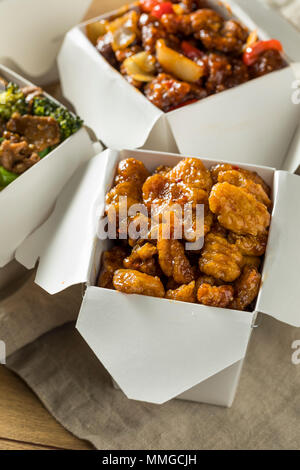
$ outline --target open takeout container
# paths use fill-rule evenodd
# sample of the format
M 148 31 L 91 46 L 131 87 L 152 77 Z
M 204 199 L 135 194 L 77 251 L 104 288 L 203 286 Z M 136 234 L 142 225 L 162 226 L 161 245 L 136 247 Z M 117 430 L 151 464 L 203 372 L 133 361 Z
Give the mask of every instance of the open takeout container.
M 67 34 L 58 58 L 58 63 L 63 93 L 98 136 L 108 147 L 120 149 L 125 148 L 141 148 L 186 154 L 197 154 L 199 149 L 206 158 L 217 159 L 221 154 L 224 161 L 236 160 L 245 163 L 264 164 L 267 155 L 267 164 L 276 168 L 281 168 L 282 159 L 290 142 L 300 114 L 300 106 L 295 106 L 292 102 L 292 86 L 299 71 L 295 64 L 244 84 L 168 113 L 164 113 L 156 107 L 140 92 L 128 83 L 123 76 L 103 58 L 86 36 L 86 24 L 111 15 L 110 13 L 75 27 Z M 268 39 L 267 34 L 258 27 L 235 3 L 231 2 L 233 12 L 250 30 L 258 29 L 261 38 Z M 229 12 L 217 1 L 211 1 L 215 8 L 222 9 L 225 16 Z
M 269 239 L 262 275 L 262 286 L 253 312 L 245 312 L 135 295 L 128 295 L 112 290 L 95 287 L 100 267 L 101 253 L 110 246 L 111 241 L 98 239 L 97 232 L 99 221 L 104 212 L 105 196 L 112 186 L 117 166 L 120 160 L 131 157 L 141 160 L 151 172 L 159 165 L 173 166 L 183 157 L 173 154 L 126 150 L 120 151 L 106 150 L 79 169 L 60 196 L 54 212 L 45 224 L 29 237 L 17 251 L 16 259 L 28 268 L 32 268 L 39 259 L 36 283 L 53 295 L 75 283 L 86 283 L 87 286 L 77 324 L 77 328 L 98 358 L 128 398 L 160 404 L 175 397 L 227 406 L 232 404 L 253 326 L 258 312 L 263 312 L 283 322 L 300 327 L 300 297 L 298 293 L 298 268 L 300 261 L 300 252 L 298 248 L 298 233 L 300 229 L 300 211 L 298 202 L 300 195 L 300 178 L 296 175 L 266 167 L 233 163 L 256 172 L 271 186 L 274 205 Z M 215 161 L 203 159 L 205 166 L 210 167 Z
M 0 62 L 40 84 L 49 83 L 57 78 L 56 57 L 62 43 L 65 33 L 82 19 L 92 0 L 0 0 L 0 9 L 1 26 L 0 33 Z
M 4 267 L 13 259 L 16 248 L 24 241 L 26 237 L 44 221 L 51 211 L 58 195 L 66 183 L 81 163 L 85 162 L 101 149 L 100 143 L 94 144 L 86 128 L 84 126 L 63 142 L 31 168 L 25 172 L 0 192 L 0 213 L 1 217 L 0 232 L 0 268 Z M 31 85 L 33 84 L 5 67 L 0 65 L 0 76 L 21 86 Z M 5 283 L 5 272 L 3 270 L 2 276 Z M 55 102 L 55 98 L 49 97 Z

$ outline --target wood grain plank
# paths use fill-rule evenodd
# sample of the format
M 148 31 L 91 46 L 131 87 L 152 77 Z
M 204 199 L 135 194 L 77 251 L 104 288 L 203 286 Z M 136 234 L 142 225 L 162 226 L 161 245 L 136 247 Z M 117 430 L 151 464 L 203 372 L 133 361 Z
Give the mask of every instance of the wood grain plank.
M 92 447 L 87 443 L 79 440 L 63 428 L 49 413 L 25 383 L 3 366 L 0 367 L 0 438 L 15 441 L 21 441 L 25 443 L 69 449 L 91 449 Z
M 17 441 L 12 441 L 4 439 L 0 439 L 0 450 L 52 450 L 54 449 L 50 447 L 31 444 L 21 442 Z

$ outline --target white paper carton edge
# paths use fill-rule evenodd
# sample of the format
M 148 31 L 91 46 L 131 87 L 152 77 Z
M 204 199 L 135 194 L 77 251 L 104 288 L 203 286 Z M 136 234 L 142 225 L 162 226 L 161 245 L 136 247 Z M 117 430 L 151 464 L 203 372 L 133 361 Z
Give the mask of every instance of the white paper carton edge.
M 296 131 L 290 147 L 287 154 L 286 159 L 285 158 L 283 169 L 291 172 L 294 173 L 300 168 L 300 122 L 299 125 Z M 298 96 L 297 97 L 295 93 L 295 98 L 299 99 L 299 103 L 298 106 L 300 106 L 300 92 L 298 92 Z
M 300 107 L 293 106 L 291 100 L 291 85 L 295 78 L 293 66 L 249 82 L 181 109 L 165 114 L 156 108 L 142 95 L 126 82 L 124 78 L 103 59 L 86 37 L 83 31 L 86 22 L 67 33 L 58 61 L 64 94 L 75 106 L 78 112 L 95 131 L 100 139 L 109 147 L 118 149 L 143 147 L 146 141 L 152 142 L 151 131 L 158 122 L 168 121 L 172 129 L 167 142 L 163 125 L 160 132 L 156 129 L 156 145 L 152 148 L 169 151 L 177 146 L 182 154 L 195 154 L 201 149 L 202 154 L 212 159 L 217 159 L 221 156 L 224 161 L 236 160 L 246 164 L 250 162 L 259 165 L 265 164 L 265 154 L 268 155 L 268 165 L 280 168 L 300 115 Z M 256 25 L 237 5 L 234 9 L 245 24 L 252 28 Z M 99 87 L 97 77 L 101 77 L 101 87 Z M 110 14 L 105 14 L 98 18 L 105 18 Z M 261 31 L 261 37 L 267 36 Z M 99 101 L 103 105 L 97 108 Z
M 1 26 L 0 37 L 0 56 L 2 63 L 9 60 L 10 66 L 14 63 L 16 68 L 22 73 L 34 77 L 38 77 L 46 74 L 55 64 L 55 60 L 65 33 L 82 19 L 92 0 L 42 0 L 0 0 L 0 7 Z
M 110 189 L 115 172 L 116 165 L 119 160 L 131 156 L 142 160 L 150 170 L 163 163 L 171 165 L 176 164 L 181 157 L 176 155 L 157 152 L 125 150 L 121 152 L 111 150 L 107 150 L 80 169 L 62 193 L 54 213 L 45 224 L 32 235 L 20 248 L 17 252 L 17 260 L 29 267 L 33 267 L 36 261 L 40 256 L 40 266 L 37 272 L 36 282 L 47 291 L 53 293 L 58 292 L 75 282 L 87 282 L 92 286 L 99 268 L 99 259 L 101 252 L 101 245 L 107 246 L 107 242 L 97 241 L 97 222 L 103 212 L 105 196 L 106 192 Z M 232 163 L 258 172 L 272 188 L 274 176 L 275 182 L 273 194 L 274 204 L 270 235 L 266 259 L 272 260 L 276 256 L 276 260 L 286 260 L 287 266 L 296 259 L 293 251 L 297 245 L 297 234 L 300 228 L 299 223 L 297 203 L 300 195 L 300 187 L 298 177 L 285 172 L 279 172 L 267 167 L 260 167 L 253 165 L 242 165 L 236 161 Z M 263 283 L 260 293 L 260 306 L 264 305 L 262 312 L 273 315 L 273 308 L 266 308 L 271 300 L 275 301 L 277 297 L 274 293 L 278 292 L 277 285 L 283 283 L 282 270 L 275 264 L 270 269 L 266 260 L 263 278 Z M 288 316 L 282 308 L 279 313 L 274 314 L 279 320 L 298 326 L 299 316 L 297 308 L 299 302 L 288 288 L 294 284 L 290 283 L 285 287 L 289 299 L 295 299 Z M 288 224 L 290 228 L 290 239 L 287 244 L 284 238 L 289 231 L 285 228 Z M 65 241 L 73 238 L 67 250 Z M 209 167 L 214 161 L 203 159 Z M 282 240 L 280 254 L 277 245 Z M 80 253 L 80 260 L 78 263 L 78 253 Z M 296 283 L 297 275 L 294 276 Z
M 161 403 L 180 394 L 241 359 L 245 356 L 253 318 L 257 314 L 208 308 L 201 305 L 193 305 L 169 302 L 161 299 L 153 299 L 137 296 L 125 296 L 117 292 L 88 286 L 79 318 L 77 328 L 128 397 L 139 400 Z M 39 249 L 41 257 L 36 282 L 51 293 L 71 285 L 77 265 L 69 265 L 79 253 L 81 261 L 78 282 L 86 280 L 92 285 L 99 266 L 99 252 L 95 258 L 95 214 L 100 215 L 105 193 L 111 185 L 117 161 L 130 155 L 143 160 L 142 156 L 151 160 L 152 168 L 163 162 L 173 164 L 181 158 L 177 155 L 171 155 L 154 152 L 128 151 L 119 152 L 107 150 L 93 159 L 87 166 L 81 187 L 77 188 L 82 176 L 79 171 L 62 194 L 61 201 L 67 200 L 70 213 L 65 213 L 65 207 L 58 203 L 56 210 L 45 225 L 29 238 L 18 252 L 17 260 L 22 261 L 27 256 L 33 260 L 37 260 Z M 180 363 L 180 357 L 174 356 L 179 344 L 188 344 L 189 351 L 184 351 L 183 357 L 197 357 L 200 336 L 193 342 L 186 340 L 192 333 L 181 326 L 169 329 L 166 325 L 159 331 L 154 330 L 159 324 L 158 318 L 151 324 L 152 334 L 147 336 L 149 325 L 144 330 L 144 323 L 159 311 L 163 316 L 170 306 L 170 317 L 166 314 L 163 320 L 167 323 L 174 317 L 174 309 L 178 309 L 180 319 L 184 312 L 198 322 L 205 321 L 205 337 L 214 338 L 213 345 L 220 344 L 222 348 L 215 357 L 213 351 L 209 351 L 209 357 L 215 359 L 205 368 L 198 357 L 197 365 L 201 364 L 201 373 L 193 369 L 191 375 L 185 375 L 186 364 Z M 176 357 L 176 369 L 172 369 L 168 356 L 159 361 L 149 351 L 157 351 L 151 342 L 153 337 L 160 338 L 160 331 L 164 331 L 164 338 L 171 334 L 170 344 L 177 345 L 172 352 L 172 358 Z M 232 321 L 225 342 L 213 335 L 222 334 L 214 324 L 209 330 L 209 323 L 214 313 L 220 321 L 219 313 L 230 312 L 226 317 L 228 324 Z M 145 349 L 138 349 L 140 361 L 129 361 L 126 367 L 124 362 L 120 361 L 120 355 L 126 361 L 129 355 L 136 358 L 137 351 L 136 338 L 130 336 L 130 332 L 137 331 L 136 322 L 139 322 L 140 337 L 148 341 Z M 70 239 L 70 222 L 76 211 L 72 233 L 79 238 L 77 245 L 66 252 L 65 239 Z M 274 173 L 273 169 L 248 165 L 248 169 L 256 169 L 271 185 Z M 149 376 L 142 371 L 148 370 L 151 365 L 155 364 L 154 376 L 158 381 L 149 381 Z M 74 189 L 79 200 L 69 206 Z M 172 379 L 162 382 L 166 370 L 170 371 Z M 174 373 L 180 369 L 182 381 L 174 380 Z M 99 187 L 97 176 L 104 172 L 105 178 Z M 63 217 L 58 235 L 56 217 Z M 240 340 L 235 343 L 234 336 L 237 331 Z M 88 203 L 92 209 L 88 215 L 86 209 Z M 51 223 L 56 235 L 51 234 Z M 67 279 L 66 273 L 71 273 L 71 278 Z M 139 366 L 147 362 L 147 368 Z M 232 349 L 228 350 L 228 344 L 232 344 Z M 160 363 L 159 374 L 155 374 Z M 138 382 L 134 381 L 134 377 L 139 377 Z M 39 241 L 43 240 L 43 244 L 39 247 Z M 82 226 L 87 229 L 80 232 Z M 130 330 L 129 325 L 136 325 Z M 76 206 L 85 210 L 79 211 Z M 92 197 L 94 190 L 97 194 Z M 243 319 L 242 326 L 239 319 Z M 164 386 L 157 386 L 158 382 Z M 78 247 L 83 250 L 83 255 Z
M 16 252 L 16 259 L 29 269 L 34 267 L 40 257 L 39 267 L 36 277 L 36 284 L 45 287 L 50 294 L 54 294 L 65 289 L 69 286 L 83 282 L 87 282 L 90 270 L 91 256 L 95 246 L 97 229 L 95 219 L 96 210 L 95 205 L 100 193 L 104 198 L 105 190 L 103 177 L 109 151 L 107 150 L 92 159 L 88 164 L 83 164 L 75 173 L 70 182 L 63 190 L 57 202 L 54 212 L 43 225 L 32 234 L 19 248 Z
M 300 176 L 281 171 L 276 171 L 274 181 L 274 199 L 275 201 L 272 216 L 272 220 L 262 276 L 262 288 L 259 295 L 257 305 L 258 311 L 269 314 L 273 317 L 279 320 L 296 327 L 300 327 L 300 310 L 299 279 L 298 268 L 300 264 L 299 236 L 300 230 Z
M 0 228 L 0 267 L 4 266 L 12 260 L 16 249 L 32 231 L 36 229 L 46 219 L 53 207 L 58 194 L 79 165 L 90 158 L 103 147 L 99 144 L 94 145 L 84 127 L 62 143 L 47 156 L 12 183 L 0 193 L 0 210 L 2 221 Z M 0 74 L 22 86 L 31 85 L 32 83 L 0 64 Z M 54 102 L 58 101 L 51 97 Z
M 88 286 L 83 302 L 76 327 L 99 359 L 119 385 L 129 399 L 161 404 L 175 397 L 240 360 L 245 356 L 250 335 L 253 318 L 255 314 L 207 307 L 140 296 L 125 296 L 118 292 Z

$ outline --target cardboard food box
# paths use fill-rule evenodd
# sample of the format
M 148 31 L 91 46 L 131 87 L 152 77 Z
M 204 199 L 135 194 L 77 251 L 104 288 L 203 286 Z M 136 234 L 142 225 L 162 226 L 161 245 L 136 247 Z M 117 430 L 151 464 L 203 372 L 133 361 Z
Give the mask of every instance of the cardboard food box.
M 0 0 L 0 9 L 1 26 L 0 35 L 0 62 L 35 82 L 39 84 L 49 83 L 57 79 L 56 57 L 62 43 L 65 33 L 82 19 L 92 0 Z
M 8 264 L 13 258 L 16 249 L 32 231 L 45 221 L 52 209 L 58 195 L 66 183 L 80 165 L 98 152 L 101 148 L 100 144 L 94 144 L 86 128 L 82 128 L 63 142 L 39 162 L 21 175 L 0 193 L 0 212 L 1 216 L 0 233 L 0 269 Z M 32 85 L 32 84 L 5 67 L 0 65 L 0 76 L 21 86 Z M 3 270 L 2 276 L 6 276 Z M 51 97 L 54 102 L 57 101 Z
M 55 211 L 45 224 L 32 235 L 18 250 L 16 256 L 17 260 L 29 269 L 40 259 L 35 282 L 52 295 L 76 283 L 86 283 L 87 287 L 76 327 L 98 358 L 127 397 L 131 399 L 160 404 L 175 397 L 225 406 L 232 405 L 248 344 L 258 311 L 267 314 L 283 322 L 300 327 L 300 298 L 298 294 L 298 268 L 300 261 L 300 253 L 298 249 L 300 180 L 299 176 L 272 168 L 234 163 L 244 168 L 256 171 L 272 189 L 273 211 L 269 239 L 262 274 L 262 286 L 253 312 L 245 312 L 137 295 L 128 295 L 112 290 L 95 287 L 100 267 L 101 253 L 111 245 L 111 241 L 97 239 L 99 221 L 104 212 L 105 196 L 112 186 L 117 166 L 120 160 L 131 157 L 141 160 L 151 172 L 159 165 L 175 165 L 182 157 L 177 155 L 146 151 L 119 151 L 107 150 L 94 158 L 76 173 L 59 198 Z M 215 161 L 202 159 L 209 168 Z
M 269 166 L 280 168 L 300 115 L 300 107 L 292 104 L 292 86 L 298 73 L 300 77 L 300 65 L 295 64 L 244 84 L 168 113 L 164 113 L 156 107 L 141 93 L 127 82 L 124 77 L 103 58 L 86 36 L 86 22 L 74 28 L 67 34 L 58 58 L 59 71 L 64 94 L 99 137 L 108 147 L 120 149 L 125 148 L 140 148 L 196 155 L 200 147 L 203 156 L 216 160 L 221 154 L 224 161 L 234 160 L 244 163 L 265 164 L 266 159 Z M 267 34 L 258 27 L 234 2 L 230 2 L 234 14 L 251 30 L 258 29 L 261 38 L 268 39 Z M 224 15 L 228 14 L 227 10 L 221 7 L 219 1 L 211 1 L 212 5 L 217 9 L 222 8 Z M 111 15 L 111 13 L 89 21 L 89 23 Z

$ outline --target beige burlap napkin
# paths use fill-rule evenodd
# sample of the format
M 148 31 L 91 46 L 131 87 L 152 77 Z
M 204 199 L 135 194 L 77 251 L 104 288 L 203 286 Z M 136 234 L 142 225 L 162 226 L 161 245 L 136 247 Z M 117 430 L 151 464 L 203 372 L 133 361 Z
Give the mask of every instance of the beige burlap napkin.
M 8 367 L 21 376 L 35 392 L 57 420 L 75 435 L 89 441 L 98 449 L 190 449 L 300 449 L 300 366 L 292 363 L 292 343 L 300 337 L 300 331 L 264 316 L 262 325 L 256 329 L 252 338 L 237 397 L 231 409 L 174 400 L 162 406 L 158 406 L 130 401 L 119 391 L 114 390 L 109 376 L 75 329 L 74 321 L 80 306 L 82 290 L 80 285 L 53 297 L 48 295 L 33 283 L 33 274 L 15 292 L 3 297 L 0 306 L 0 336 L 7 344 L 9 355 L 7 362 Z

